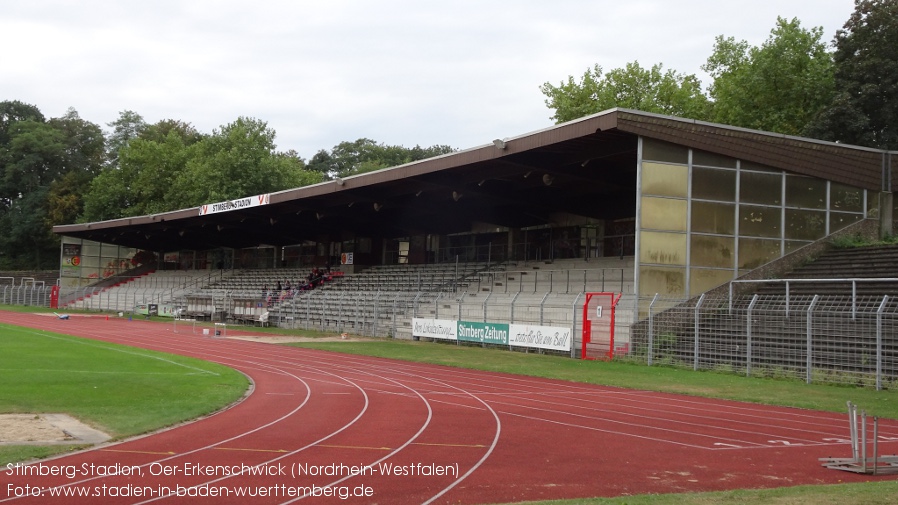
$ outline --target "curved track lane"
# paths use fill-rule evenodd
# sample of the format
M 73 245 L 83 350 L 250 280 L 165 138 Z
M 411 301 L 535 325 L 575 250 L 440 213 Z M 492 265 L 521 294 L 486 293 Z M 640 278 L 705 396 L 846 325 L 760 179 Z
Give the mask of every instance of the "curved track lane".
M 200 358 L 238 369 L 253 380 L 253 391 L 241 402 L 208 418 L 154 434 L 42 462 L 58 469 L 67 465 L 134 468 L 134 475 L 22 476 L 0 471 L 0 503 L 260 503 L 328 502 L 411 504 L 444 503 L 488 503 L 589 496 L 710 490 L 863 480 L 861 476 L 822 469 L 817 457 L 848 456 L 846 416 L 611 388 L 394 361 L 173 332 L 169 324 L 73 316 L 68 322 L 37 315 L 0 312 L 0 322 Z M 898 450 L 898 423 L 880 423 L 882 452 Z M 15 495 L 26 486 L 40 489 L 41 497 Z M 91 498 L 50 495 L 88 493 Z

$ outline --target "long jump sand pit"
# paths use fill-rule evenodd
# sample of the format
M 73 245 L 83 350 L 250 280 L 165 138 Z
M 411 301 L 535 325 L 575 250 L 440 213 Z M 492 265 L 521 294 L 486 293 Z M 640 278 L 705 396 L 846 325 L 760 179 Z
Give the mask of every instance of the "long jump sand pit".
M 0 445 L 50 445 L 93 444 L 104 442 L 110 439 L 109 435 L 93 428 L 66 414 L 53 413 L 49 414 L 0 414 Z

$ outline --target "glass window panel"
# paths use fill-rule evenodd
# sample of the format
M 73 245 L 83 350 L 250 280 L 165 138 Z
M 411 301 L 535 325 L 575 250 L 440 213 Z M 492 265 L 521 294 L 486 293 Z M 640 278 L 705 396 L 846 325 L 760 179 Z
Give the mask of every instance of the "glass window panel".
M 733 272 L 729 270 L 722 270 L 700 269 L 692 268 L 690 274 L 690 296 L 695 296 L 733 280 Z
M 830 233 L 833 233 L 864 218 L 861 214 L 850 214 L 835 212 L 830 212 Z
M 693 165 L 703 165 L 715 167 L 730 168 L 736 168 L 737 164 L 737 160 L 731 157 L 694 149 L 693 152 Z
M 608 237 L 604 238 L 601 253 L 602 256 L 607 257 L 618 256 L 616 257 L 627 256 L 631 256 L 635 255 L 635 235 L 624 236 Z
M 781 235 L 780 231 L 781 225 L 781 209 L 772 207 L 763 207 L 757 206 L 741 205 L 739 209 L 739 215 L 740 223 L 739 236 L 745 236 L 779 238 Z
M 813 242 L 797 241 L 790 241 L 786 240 L 784 246 L 785 244 L 785 253 L 787 254 L 792 252 L 804 246 L 812 243 Z
M 780 257 L 780 241 L 748 238 L 740 238 L 738 243 L 739 245 L 739 269 L 754 269 L 771 261 Z
M 745 172 L 740 172 L 740 202 L 771 205 L 781 205 L 782 197 L 782 176 L 779 174 L 772 174 Z
M 825 211 L 786 209 L 786 223 L 785 238 L 795 240 L 805 240 L 812 241 L 826 236 L 826 215 Z
M 641 201 L 641 225 L 642 229 L 652 229 L 676 231 L 686 231 L 687 213 L 687 200 L 682 200 L 661 198 L 643 197 Z
M 96 242 L 88 241 L 84 241 L 82 248 L 82 255 L 87 256 L 98 256 L 100 252 L 100 244 Z
M 733 270 L 735 259 L 735 239 L 732 237 L 725 237 L 701 235 L 692 235 L 690 252 L 691 258 L 690 264 L 693 266 L 729 268 Z
M 731 202 L 735 202 L 736 186 L 736 171 L 697 167 L 694 166 L 692 180 L 692 198 L 704 199 Z
M 670 233 L 652 232 L 642 231 L 640 237 L 640 262 L 644 263 L 678 265 L 686 265 L 686 241 L 687 235 L 679 233 Z
M 794 207 L 814 209 L 826 209 L 826 181 L 822 179 L 787 175 L 786 182 L 786 205 L 790 207 Z
M 830 209 L 845 212 L 863 212 L 863 189 L 832 182 L 830 185 Z
M 646 160 L 650 160 L 686 164 L 688 163 L 688 148 L 680 145 L 669 143 L 654 139 L 643 137 L 642 159 Z
M 735 204 L 730 204 L 693 201 L 692 205 L 691 224 L 691 232 L 710 233 L 732 235 L 735 233 Z
M 81 270 L 81 277 L 95 281 L 100 279 L 100 269 L 96 267 L 83 266 Z
M 668 296 L 685 296 L 685 282 L 686 268 L 681 268 L 646 266 L 640 266 L 639 292 L 641 296 L 651 296 L 657 294 Z
M 684 166 L 644 162 L 642 165 L 642 195 L 672 196 L 685 198 L 687 194 L 688 168 Z

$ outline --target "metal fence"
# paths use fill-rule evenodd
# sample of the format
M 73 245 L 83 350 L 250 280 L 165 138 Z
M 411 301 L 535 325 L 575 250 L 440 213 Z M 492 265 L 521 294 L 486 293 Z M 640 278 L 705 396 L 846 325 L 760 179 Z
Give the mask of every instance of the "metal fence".
M 26 285 L 14 286 L 6 285 L 8 286 L 0 286 L 0 304 L 7 305 L 37 306 L 42 307 L 49 307 L 52 287 Z
M 898 388 L 898 296 L 764 295 L 713 298 L 704 296 L 689 300 L 657 296 L 638 299 L 624 296 L 617 310 L 616 341 L 621 343 L 614 354 L 620 358 L 649 365 L 663 365 L 741 374 L 752 377 L 800 379 L 809 383 L 825 383 L 889 389 Z M 270 323 L 285 327 L 350 333 L 368 336 L 411 338 L 411 320 L 415 317 L 571 327 L 574 338 L 573 351 L 580 348 L 583 293 L 540 292 L 484 293 L 409 292 L 314 290 L 272 307 L 265 306 Z M 51 287 L 0 286 L 0 304 L 50 307 Z M 222 320 L 242 316 L 242 321 L 250 325 L 263 301 L 224 298 L 210 301 Z M 130 310 L 145 299 L 138 290 L 123 290 L 119 296 L 88 296 L 85 308 L 97 310 Z M 175 299 L 175 306 L 186 310 L 189 305 L 187 296 Z
M 469 286 L 480 291 L 482 287 L 489 287 L 491 291 L 499 291 L 505 293 L 535 293 L 547 291 L 556 293 L 573 294 L 589 291 L 604 292 L 608 291 L 628 293 L 633 291 L 633 269 L 615 268 L 595 269 L 531 270 L 503 270 L 479 272 L 475 281 L 468 281 Z
M 652 365 L 668 365 L 729 372 L 753 377 L 796 378 L 811 383 L 829 383 L 889 389 L 898 387 L 898 299 L 887 296 L 812 296 L 754 295 L 749 297 L 698 298 L 686 301 L 659 297 L 638 300 L 637 309 L 640 321 L 630 327 L 630 359 Z

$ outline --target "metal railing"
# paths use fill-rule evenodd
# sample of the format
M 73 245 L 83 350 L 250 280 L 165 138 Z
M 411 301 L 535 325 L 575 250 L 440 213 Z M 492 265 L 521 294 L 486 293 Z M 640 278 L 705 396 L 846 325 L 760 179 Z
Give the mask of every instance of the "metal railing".
M 887 295 L 809 295 L 795 296 L 754 294 L 750 296 L 711 298 L 705 297 L 689 300 L 658 297 L 640 299 L 635 310 L 641 320 L 630 327 L 630 359 L 652 365 L 664 365 L 730 372 L 755 377 L 792 378 L 812 383 L 830 383 L 890 389 L 898 388 L 898 298 Z
M 872 285 L 883 284 L 894 284 L 898 283 L 898 278 L 816 278 L 812 279 L 800 278 L 793 279 L 740 280 L 734 280 L 729 283 L 728 293 L 729 301 L 729 306 L 732 308 L 736 285 L 743 284 L 780 284 L 784 285 L 785 293 L 785 309 L 787 316 L 789 311 L 791 297 L 791 287 L 795 284 L 850 284 L 851 288 L 852 312 L 856 314 L 856 307 L 858 296 L 858 284 L 868 284 Z
M 524 270 L 502 270 L 481 272 L 477 274 L 477 291 L 487 287 L 492 291 L 505 293 L 524 292 L 535 293 L 544 291 L 557 293 L 572 294 L 589 291 L 608 292 L 606 291 L 633 293 L 633 269 L 615 268 L 597 269 Z
M 4 286 L 0 286 L 0 304 L 7 305 L 35 306 L 42 307 L 50 307 L 50 298 L 52 287 L 28 285 L 23 285 L 15 286 L 8 285 Z

